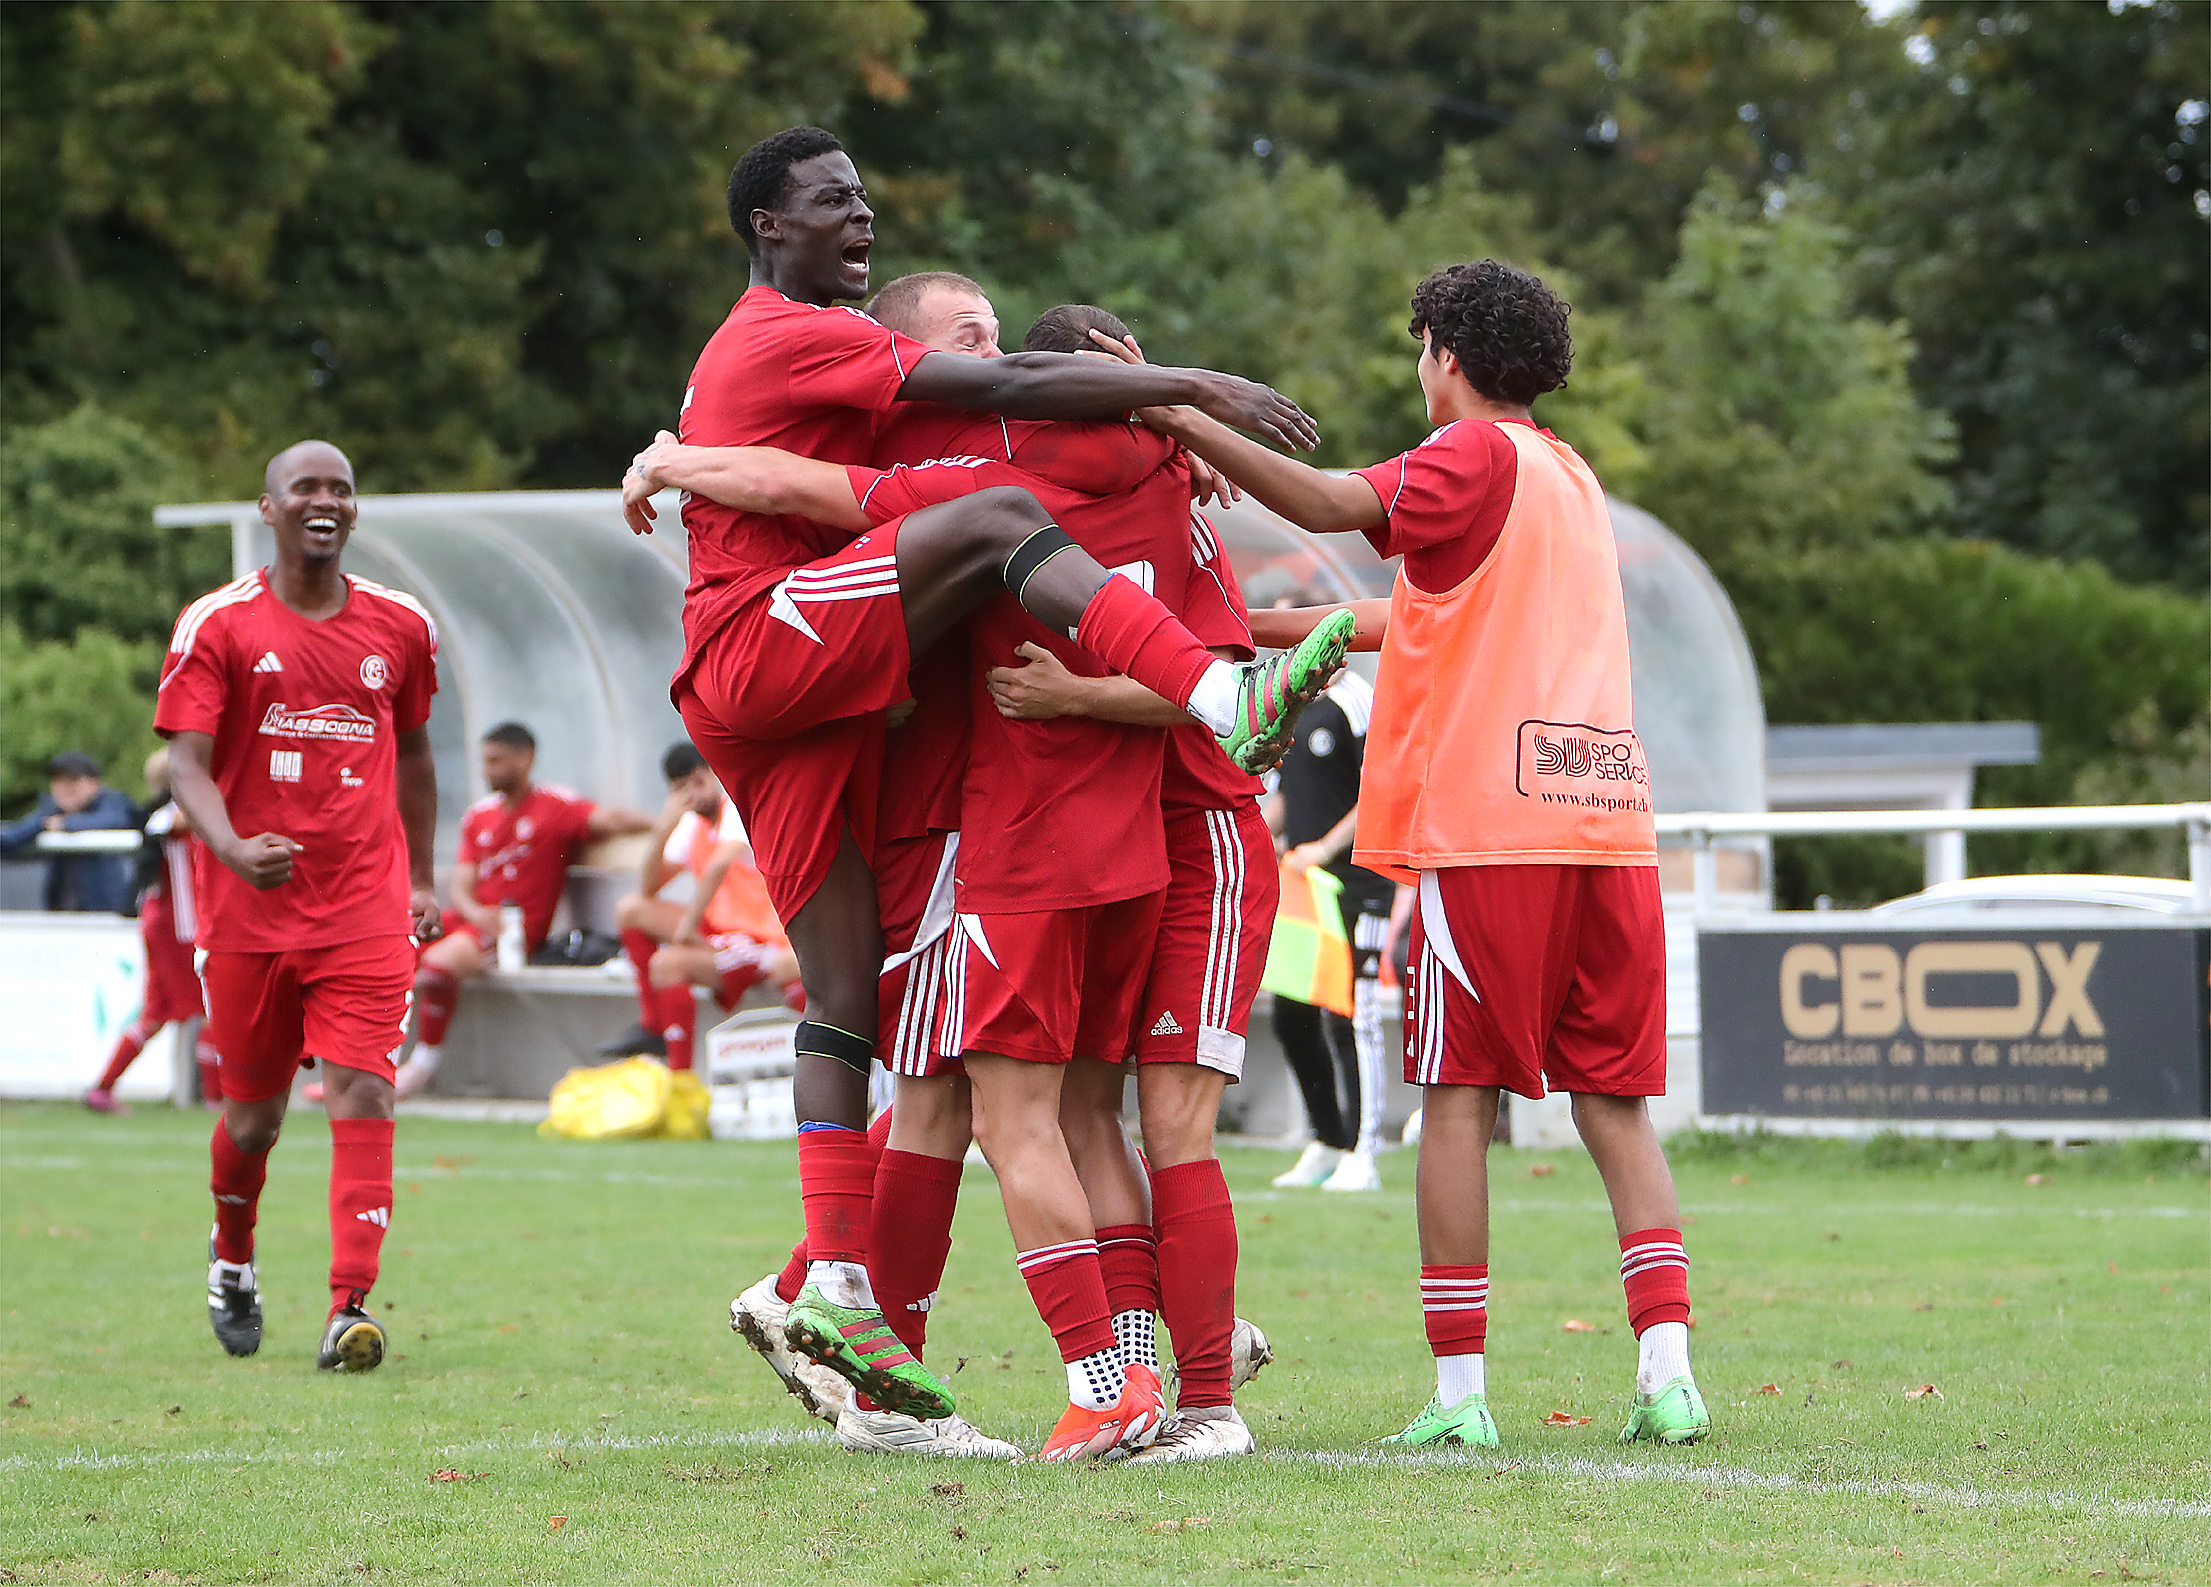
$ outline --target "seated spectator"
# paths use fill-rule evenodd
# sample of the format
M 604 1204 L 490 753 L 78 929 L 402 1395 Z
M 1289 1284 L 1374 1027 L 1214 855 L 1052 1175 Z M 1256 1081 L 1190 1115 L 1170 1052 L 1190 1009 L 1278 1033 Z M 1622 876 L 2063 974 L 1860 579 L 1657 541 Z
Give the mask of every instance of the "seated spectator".
M 435 1073 L 463 983 L 495 965 L 505 906 L 521 909 L 525 956 L 543 945 L 565 891 L 568 870 L 584 847 L 601 838 L 650 829 L 653 819 L 639 811 L 599 806 L 567 790 L 531 782 L 537 740 L 525 726 L 510 721 L 491 728 L 481 743 L 481 766 L 490 793 L 465 813 L 442 936 L 421 949 L 414 986 L 415 1048 L 395 1077 L 397 1097 L 418 1095 Z
M 696 1020 L 695 985 L 709 989 L 722 1009 L 731 1009 L 755 983 L 772 980 L 793 1007 L 803 1007 L 796 958 L 772 909 L 736 810 L 694 746 L 682 741 L 669 749 L 662 764 L 671 789 L 667 805 L 649 835 L 639 894 L 625 898 L 618 909 L 623 943 L 637 976 L 641 1021 L 630 1031 L 599 1049 L 605 1057 L 656 1055 L 678 1070 L 692 1067 Z M 670 882 L 687 871 L 692 879 L 687 903 L 660 896 Z
M 81 750 L 56 754 L 47 766 L 51 785 L 28 817 L 0 826 L 0 854 L 33 849 L 41 833 L 139 829 L 141 812 L 126 794 L 104 784 L 97 761 Z M 58 854 L 49 860 L 42 905 L 49 911 L 128 913 L 131 901 L 134 865 L 130 854 Z
M 149 803 L 157 807 L 145 820 L 146 843 L 138 862 L 139 924 L 145 959 L 142 1001 L 138 1014 L 121 1035 L 103 1074 L 82 1099 L 89 1109 L 118 1115 L 130 1111 L 112 1092 L 144 1047 L 168 1024 L 200 1021 L 195 1053 L 203 1099 L 212 1107 L 221 1102 L 216 1051 L 207 1027 L 201 986 L 195 969 L 196 903 L 193 874 L 194 853 L 200 846 L 180 808 L 168 796 L 168 749 L 162 748 L 147 759 L 144 771 Z

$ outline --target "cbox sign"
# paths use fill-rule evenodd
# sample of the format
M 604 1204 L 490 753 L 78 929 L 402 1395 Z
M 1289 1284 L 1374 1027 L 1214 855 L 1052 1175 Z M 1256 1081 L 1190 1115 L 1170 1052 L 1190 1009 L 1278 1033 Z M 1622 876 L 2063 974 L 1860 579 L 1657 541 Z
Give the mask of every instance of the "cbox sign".
M 2055 1119 L 2201 1118 L 2211 1113 L 2211 929 L 2192 926 L 2035 927 L 2016 922 L 1940 930 L 1912 929 L 1879 917 L 1829 917 L 1802 929 L 1782 915 L 1774 923 L 1699 929 L 1703 1106 L 1707 1113 L 1813 1117 Z

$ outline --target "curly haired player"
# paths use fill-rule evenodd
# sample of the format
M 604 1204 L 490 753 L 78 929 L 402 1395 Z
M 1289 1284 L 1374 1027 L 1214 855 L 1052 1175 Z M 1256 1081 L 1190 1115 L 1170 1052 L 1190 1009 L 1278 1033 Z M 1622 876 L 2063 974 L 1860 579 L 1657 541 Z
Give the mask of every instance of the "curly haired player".
M 1436 1394 L 1396 1443 L 1496 1445 L 1484 1374 L 1488 1271 L 1487 1151 L 1502 1089 L 1539 1098 L 1547 1087 L 1571 1093 L 1575 1122 L 1607 1186 L 1620 1241 L 1622 1278 L 1640 1357 L 1623 1441 L 1697 1442 L 1710 1424 L 1689 1367 L 1687 1269 L 1674 1186 L 1644 1100 L 1665 1091 L 1665 957 L 1647 764 L 1634 731 L 1624 600 L 1604 493 L 1585 461 L 1531 418 L 1530 404 L 1565 384 L 1572 359 L 1567 305 L 1533 276 L 1492 260 L 1440 269 L 1415 290 L 1411 325 L 1433 435 L 1402 456 L 1340 478 L 1302 466 L 1181 409 L 1152 421 L 1282 515 L 1314 532 L 1363 532 L 1381 554 L 1405 558 L 1389 606 L 1368 736 L 1354 861 L 1418 888 L 1406 1022 L 1406 1079 L 1426 1088 L 1418 1181 L 1422 1302 L 1438 1375 Z M 1290 641 L 1318 612 L 1252 614 L 1260 643 Z

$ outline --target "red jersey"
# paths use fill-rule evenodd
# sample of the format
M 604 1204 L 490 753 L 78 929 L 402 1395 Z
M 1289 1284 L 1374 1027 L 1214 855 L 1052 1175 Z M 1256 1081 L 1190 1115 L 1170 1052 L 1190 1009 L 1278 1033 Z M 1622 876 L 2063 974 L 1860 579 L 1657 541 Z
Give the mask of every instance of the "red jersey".
M 1212 524 L 1193 507 L 1189 516 L 1194 566 L 1178 618 L 1207 649 L 1226 650 L 1237 660 L 1251 660 L 1256 654 L 1243 595 L 1224 546 Z M 1168 731 L 1161 789 L 1161 803 L 1168 817 L 1194 810 L 1231 810 L 1257 797 L 1263 787 L 1262 780 L 1240 770 L 1230 761 L 1209 729 L 1194 724 Z
M 436 630 L 428 614 L 411 596 L 347 574 L 348 599 L 335 615 L 319 621 L 306 619 L 277 598 L 259 570 L 198 599 L 180 615 L 159 685 L 155 726 L 164 736 L 190 731 L 213 737 L 212 772 L 234 829 L 242 837 L 273 831 L 303 845 L 286 885 L 259 892 L 202 848 L 196 866 L 201 917 L 197 946 L 213 952 L 270 953 L 410 933 L 408 857 L 396 791 L 396 736 L 425 724 L 436 687 Z
M 589 824 L 596 805 L 562 789 L 533 784 L 519 805 L 510 809 L 504 796 L 494 794 L 472 805 L 463 818 L 458 854 L 459 862 L 476 866 L 475 896 L 481 904 L 494 908 L 514 903 L 523 909 L 526 940 L 534 947 L 544 941 L 566 886 L 567 872 L 577 852 L 590 841 Z
M 1008 595 L 992 599 L 970 616 L 972 741 L 963 786 L 956 881 L 958 909 L 971 914 L 1019 913 L 1087 907 L 1159 891 L 1168 879 L 1158 786 L 1166 735 L 1160 730 L 1074 717 L 1027 723 L 1001 717 L 989 701 L 986 674 L 994 666 L 1018 664 L 1020 643 L 1040 643 L 1078 675 L 1105 676 L 1110 670 L 1085 650 L 1038 624 Z M 1109 569 L 1125 573 L 1173 607 L 1183 600 L 1191 569 L 1188 474 L 1171 444 L 1134 424 L 990 420 L 967 433 L 979 452 L 993 450 L 989 437 L 999 435 L 1018 467 L 975 456 L 890 471 L 852 470 L 854 486 L 872 520 L 882 523 L 931 503 L 997 485 L 1021 485 L 1034 491 L 1073 538 Z M 1041 478 L 1025 468 L 1032 457 L 1051 471 Z M 1061 488 L 1076 480 L 1092 494 Z
M 834 463 L 862 464 L 870 458 L 877 426 L 892 408 L 907 375 L 931 349 L 887 329 L 853 308 L 800 305 L 771 288 L 754 286 L 743 295 L 703 350 L 691 377 L 678 427 L 683 443 L 704 446 L 765 445 Z M 685 649 L 676 677 L 688 674 L 701 643 L 719 629 L 745 600 L 779 580 L 788 570 L 839 549 L 855 536 L 802 518 L 744 512 L 694 495 L 681 508 L 688 539 L 691 576 L 684 608 Z
M 1355 472 L 1374 488 L 1387 514 L 1386 524 L 1363 532 L 1381 557 L 1404 555 L 1404 574 L 1417 589 L 1436 594 L 1451 591 L 1471 577 L 1494 550 L 1515 497 L 1519 453 L 1499 425 L 1526 421 L 1494 421 L 1457 421 L 1441 427 L 1415 448 L 1395 458 Z

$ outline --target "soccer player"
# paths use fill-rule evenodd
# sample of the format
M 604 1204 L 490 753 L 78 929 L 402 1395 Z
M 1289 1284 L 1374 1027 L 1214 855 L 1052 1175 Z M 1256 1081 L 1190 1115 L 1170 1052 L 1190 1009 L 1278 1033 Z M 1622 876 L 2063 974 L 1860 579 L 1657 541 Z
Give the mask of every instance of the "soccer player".
M 1644 1100 L 1665 1091 L 1665 958 L 1647 765 L 1634 732 L 1624 599 L 1603 491 L 1584 460 L 1533 420 L 1530 404 L 1565 384 L 1571 360 L 1567 305 L 1533 276 L 1491 260 L 1438 270 L 1416 288 L 1410 330 L 1420 344 L 1417 371 L 1435 433 L 1407 454 L 1342 478 L 1304 467 L 1184 409 L 1151 419 L 1278 513 L 1314 532 L 1363 532 L 1381 554 L 1405 558 L 1391 600 L 1368 734 L 1355 862 L 1418 888 L 1406 1020 L 1406 1079 L 1426 1088 L 1418 1180 L 1422 1300 L 1439 1386 L 1397 1443 L 1496 1445 L 1484 1373 L 1488 1240 L 1486 1153 L 1503 1087 L 1533 1098 L 1561 1088 L 1607 1188 L 1620 1241 L 1622 1279 L 1640 1354 L 1623 1441 L 1697 1442 L 1710 1425 L 1688 1363 L 1687 1268 L 1674 1185 Z
M 168 751 L 162 748 L 149 757 L 143 770 L 154 809 L 144 826 L 153 853 L 142 858 L 139 925 L 145 954 L 144 990 L 140 1012 L 122 1034 L 104 1072 L 83 1098 L 85 1106 L 97 1112 L 120 1114 L 130 1110 L 114 1096 L 113 1089 L 146 1046 L 167 1024 L 200 1021 L 195 1050 L 203 1100 L 215 1105 L 221 1100 L 216 1051 L 203 1017 L 206 1009 L 193 963 L 193 946 L 197 925 L 192 873 L 197 843 L 174 802 L 168 798 Z
M 1383 1039 L 1379 981 L 1395 893 L 1395 884 L 1350 862 L 1358 815 L 1359 783 L 1373 690 L 1356 672 L 1345 671 L 1301 717 L 1293 743 L 1274 774 L 1287 867 L 1294 875 L 1321 865 L 1341 884 L 1338 902 L 1353 965 L 1351 1018 L 1280 995 L 1274 1000 L 1273 1027 L 1299 1085 L 1315 1137 L 1292 1168 L 1272 1181 L 1278 1188 L 1316 1186 L 1332 1192 L 1379 1190 L 1375 1161 L 1383 1104 Z
M 638 980 L 640 1025 L 598 1049 L 606 1057 L 656 1055 L 676 1071 L 693 1068 L 697 1012 L 693 986 L 706 987 L 727 1010 L 761 979 L 772 979 L 794 1007 L 803 1007 L 797 963 L 772 909 L 737 812 L 694 745 L 681 740 L 666 751 L 661 766 L 671 788 L 665 807 L 647 835 L 639 891 L 619 901 L 617 916 L 623 945 Z M 688 873 L 691 893 L 685 901 L 661 896 L 673 879 Z
M 1096 655 L 1200 713 L 1240 757 L 1265 764 L 1340 654 L 1342 634 L 1324 631 L 1284 665 L 1242 671 L 1216 661 L 1132 580 L 1107 575 L 1023 491 L 994 490 L 938 505 L 858 534 L 794 515 L 739 511 L 694 495 L 683 508 L 693 571 L 685 602 L 686 646 L 670 692 L 695 741 L 736 803 L 803 972 L 811 1013 L 796 1036 L 800 1174 L 813 1267 L 787 1322 L 791 1340 L 891 1409 L 938 1417 L 953 1408 L 945 1388 L 896 1347 L 869 1288 L 863 1257 L 874 1160 L 863 1133 L 883 953 L 870 864 L 886 710 L 905 699 L 909 663 L 986 596 L 1008 590 L 1052 632 L 1076 631 Z M 705 446 L 776 446 L 835 463 L 864 464 L 876 429 L 902 399 L 1039 417 L 1115 415 L 1142 401 L 1183 400 L 1291 443 L 1311 442 L 1311 421 L 1267 388 L 1209 371 L 1127 371 L 1087 358 L 982 359 L 927 349 L 836 303 L 865 297 L 873 218 L 853 163 L 826 131 L 795 127 L 753 146 L 731 173 L 728 210 L 752 262 L 752 284 L 699 357 L 679 421 L 683 440 Z
M 442 916 L 442 936 L 422 949 L 414 979 L 415 1047 L 395 1077 L 395 1097 L 402 1101 L 421 1092 L 435 1074 L 463 984 L 494 965 L 505 906 L 522 909 L 525 953 L 534 953 L 545 941 L 566 886 L 568 868 L 586 845 L 602 838 L 648 829 L 652 818 L 630 809 L 602 807 L 560 788 L 531 782 L 537 741 L 525 725 L 506 721 L 486 732 L 480 747 L 481 767 L 491 793 L 464 814 L 452 887 L 452 905 Z M 302 1089 L 303 1100 L 321 1101 L 325 1090 L 319 1083 Z
M 211 1142 L 216 1222 L 210 1243 L 209 1318 L 217 1339 L 231 1355 L 254 1354 L 264 1331 L 252 1242 L 258 1202 L 296 1068 L 321 1061 L 332 1135 L 330 1307 L 316 1362 L 320 1369 L 368 1371 L 382 1362 L 386 1332 L 366 1308 L 391 1210 L 394 1061 L 404 1039 L 416 944 L 441 930 L 433 883 L 436 777 L 427 726 L 435 686 L 436 628 L 416 600 L 339 569 L 357 514 L 353 469 L 343 453 L 323 441 L 301 441 L 271 459 L 259 508 L 277 543 L 272 564 L 199 598 L 179 618 L 159 683 L 155 728 L 170 740 L 174 798 L 208 849 L 198 869 L 205 985 L 225 1105 Z

